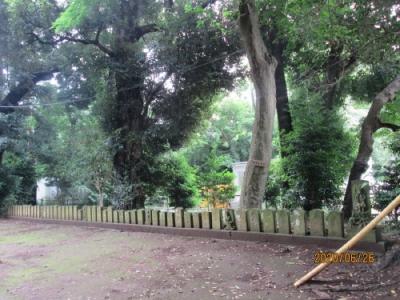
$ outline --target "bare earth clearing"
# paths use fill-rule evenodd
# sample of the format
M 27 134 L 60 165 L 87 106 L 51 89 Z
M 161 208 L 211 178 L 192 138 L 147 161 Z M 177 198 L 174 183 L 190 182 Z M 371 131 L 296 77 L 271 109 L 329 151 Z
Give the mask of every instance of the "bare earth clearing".
M 397 298 L 400 293 L 399 281 L 400 269 L 398 265 L 376 272 L 374 265 L 336 265 L 323 272 L 314 282 L 297 289 L 292 288 L 293 281 L 313 267 L 313 254 L 316 248 L 290 247 L 275 244 L 205 239 L 146 233 L 122 232 L 112 230 L 43 224 L 10 220 L 0 220 L 0 299 L 136 299 L 315 299 L 372 299 Z

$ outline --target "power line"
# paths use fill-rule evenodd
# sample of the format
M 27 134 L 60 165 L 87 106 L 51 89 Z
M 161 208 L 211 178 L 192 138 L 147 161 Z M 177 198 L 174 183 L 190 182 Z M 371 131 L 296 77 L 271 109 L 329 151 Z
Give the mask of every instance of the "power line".
M 27 108 L 47 106 L 59 105 L 82 102 L 95 99 L 97 97 L 95 96 L 90 96 L 92 97 L 83 98 L 78 100 L 62 101 L 57 102 L 40 104 L 12 105 L 8 106 L 4 105 L 5 106 L 0 106 L 0 108 L 18 108 L 22 109 Z M 226 58 L 235 54 L 244 53 L 244 50 L 237 50 L 232 52 L 213 59 L 207 62 L 200 64 L 196 65 L 188 66 L 177 71 L 176 73 L 180 74 L 184 74 L 190 71 L 192 71 L 202 67 L 216 62 Z M 137 84 L 139 85 L 135 85 L 128 88 L 118 89 L 117 92 L 128 91 L 139 87 L 143 87 L 146 85 L 142 84 Z

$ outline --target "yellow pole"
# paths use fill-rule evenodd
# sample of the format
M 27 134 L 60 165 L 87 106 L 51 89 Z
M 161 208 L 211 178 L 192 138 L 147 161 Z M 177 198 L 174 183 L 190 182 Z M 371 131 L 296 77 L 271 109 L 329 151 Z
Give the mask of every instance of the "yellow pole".
M 338 254 L 344 253 L 350 249 L 358 242 L 370 231 L 385 217 L 391 212 L 399 206 L 400 206 L 400 194 L 380 213 L 367 225 L 359 232 L 335 252 Z M 320 264 L 294 283 L 294 287 L 298 287 L 306 282 L 321 272 L 325 268 L 329 265 L 331 261 L 330 262 L 322 263 Z

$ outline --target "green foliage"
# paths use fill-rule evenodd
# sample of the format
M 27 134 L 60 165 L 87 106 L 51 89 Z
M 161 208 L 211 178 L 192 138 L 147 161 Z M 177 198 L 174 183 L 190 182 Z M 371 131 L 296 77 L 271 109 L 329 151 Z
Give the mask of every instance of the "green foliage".
M 374 176 L 379 179 L 374 189 L 374 208 L 380 211 L 384 209 L 392 200 L 400 194 L 400 133 L 396 133 L 392 134 L 386 143 L 386 147 L 388 147 L 392 154 L 391 158 L 383 168 L 379 168 L 374 164 Z
M 170 199 L 169 204 L 176 207 L 191 207 L 197 205 L 199 202 L 199 193 L 197 185 L 197 176 L 195 168 L 191 167 L 182 152 L 176 152 L 174 153 L 169 153 L 165 155 L 159 160 L 160 166 L 160 170 L 158 176 L 163 179 L 159 182 L 158 188 Z
M 354 147 L 351 136 L 343 127 L 344 120 L 337 112 L 324 110 L 318 95 L 309 95 L 303 90 L 298 90 L 294 96 L 292 109 L 294 120 L 294 130 L 287 137 L 286 145 L 288 145 L 287 153 L 290 154 L 283 160 L 284 168 L 287 172 L 287 179 L 289 183 L 292 200 L 307 209 L 337 206 L 342 192 L 341 186 L 352 162 Z
M 202 197 L 206 200 L 208 204 L 214 207 L 219 203 L 223 203 L 227 202 L 234 197 L 236 189 L 233 184 L 234 174 L 227 169 L 227 157 L 217 155 L 216 149 L 212 149 L 208 154 L 207 160 L 199 168 L 198 179 L 201 189 Z
M 78 28 L 82 23 L 90 18 L 96 17 L 100 17 L 104 15 L 104 11 L 113 5 L 113 1 L 107 0 L 70 0 L 68 6 L 53 23 L 53 27 L 58 33 Z
M 216 103 L 212 109 L 212 113 L 208 120 L 204 121 L 202 125 L 192 136 L 191 140 L 185 148 L 187 152 L 187 157 L 192 165 L 201 166 L 208 158 L 208 154 L 214 148 L 218 155 L 225 155 L 227 160 L 226 164 L 230 166 L 233 162 L 244 161 L 248 159 L 254 115 L 251 104 L 242 100 L 238 99 L 233 96 L 218 95 Z

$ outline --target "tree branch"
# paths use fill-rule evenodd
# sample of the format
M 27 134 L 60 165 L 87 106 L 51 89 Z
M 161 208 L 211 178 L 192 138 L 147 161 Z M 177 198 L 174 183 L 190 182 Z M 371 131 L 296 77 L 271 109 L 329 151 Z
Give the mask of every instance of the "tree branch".
M 60 35 L 55 39 L 50 41 L 48 40 L 44 40 L 36 34 L 33 32 L 30 33 L 34 39 L 35 40 L 42 44 L 51 45 L 55 46 L 59 43 L 64 41 L 68 41 L 88 45 L 94 45 L 100 50 L 111 57 L 115 55 L 113 51 L 105 46 L 106 45 L 101 44 L 99 40 L 102 29 L 102 26 L 100 26 L 96 33 L 95 38 L 96 39 L 86 39 L 76 38 L 72 36 L 68 35 Z
M 169 71 L 161 82 L 159 82 L 156 86 L 149 94 L 146 98 L 147 98 L 147 100 L 143 110 L 143 115 L 145 116 L 147 115 L 150 104 L 152 103 L 155 97 L 161 90 L 165 83 L 171 76 L 173 72 L 171 71 Z
M 378 119 L 378 124 L 379 128 L 384 128 L 391 129 L 393 132 L 398 131 L 400 130 L 400 126 L 395 124 L 382 122 Z
M 157 24 L 152 23 L 154 24 L 149 24 L 141 26 L 139 26 L 134 29 L 134 33 L 132 35 L 131 42 L 135 42 L 137 41 L 145 35 L 149 33 L 161 31 Z
M 11 107 L 7 108 L 2 106 L 17 106 L 19 101 L 21 101 L 24 96 L 31 91 L 38 82 L 47 80 L 51 79 L 54 73 L 58 72 L 58 67 L 51 70 L 33 73 L 32 76 L 25 78 L 21 81 L 13 88 L 10 91 L 5 97 L 4 99 L 0 101 L 0 112 L 6 113 L 10 113 L 15 110 Z
M 99 40 L 102 29 L 102 27 L 99 27 L 98 31 L 96 32 L 95 39 L 85 39 L 75 38 L 71 36 L 62 36 L 60 37 L 60 41 L 66 40 L 69 41 L 83 44 L 88 45 L 93 45 L 97 47 L 100 50 L 111 57 L 115 56 L 115 53 L 110 49 L 102 44 L 101 44 Z

